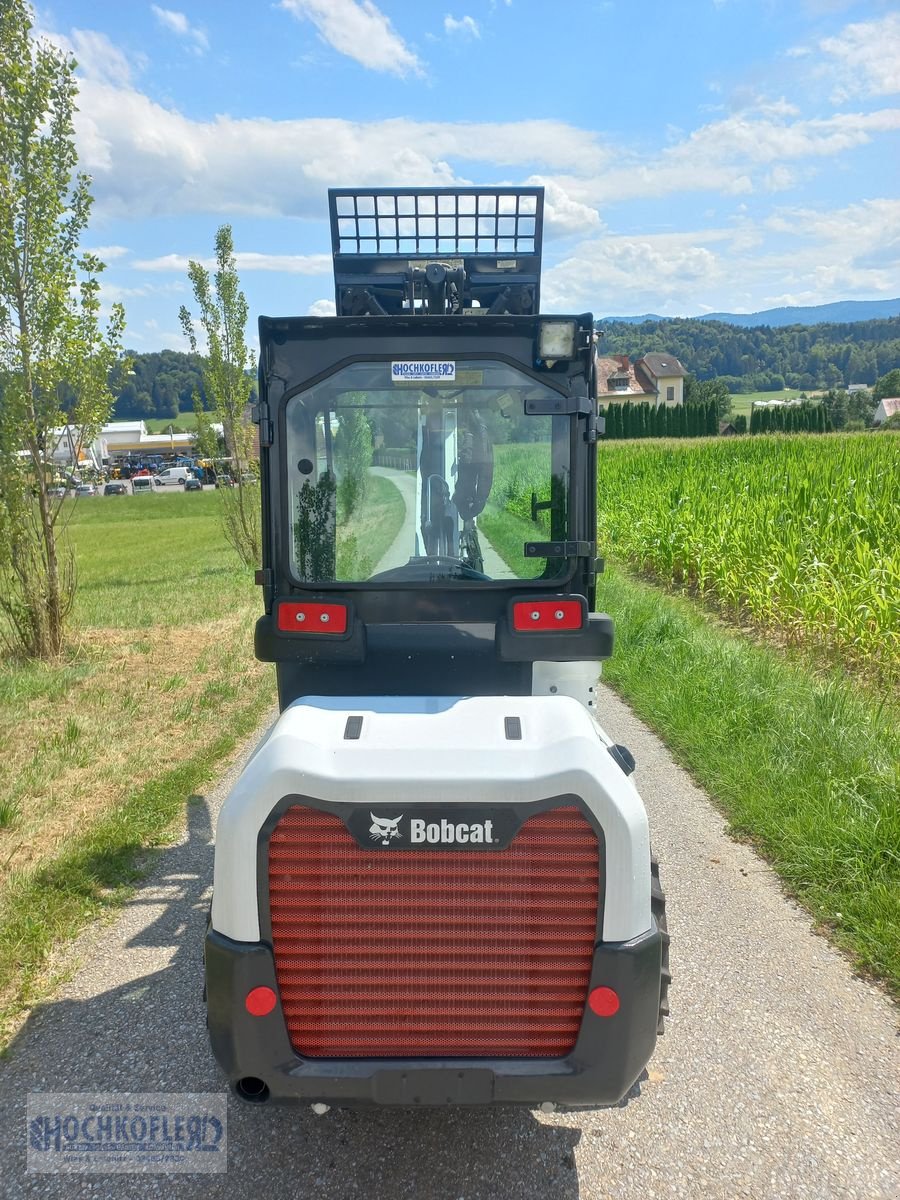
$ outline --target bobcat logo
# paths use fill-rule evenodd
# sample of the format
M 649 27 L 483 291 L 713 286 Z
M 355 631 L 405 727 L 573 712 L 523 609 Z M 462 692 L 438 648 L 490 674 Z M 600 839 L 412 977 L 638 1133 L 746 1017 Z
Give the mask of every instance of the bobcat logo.
M 370 836 L 373 840 L 380 841 L 382 846 L 388 846 L 391 840 L 402 836 L 398 827 L 403 814 L 391 819 L 379 817 L 370 812 L 373 823 L 369 830 Z

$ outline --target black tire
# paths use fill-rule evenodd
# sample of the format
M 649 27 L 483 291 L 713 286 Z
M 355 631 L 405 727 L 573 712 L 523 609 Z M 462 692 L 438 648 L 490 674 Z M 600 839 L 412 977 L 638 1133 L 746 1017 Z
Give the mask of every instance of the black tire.
M 665 1033 L 665 1019 L 669 1014 L 668 992 L 671 981 L 669 954 L 670 938 L 667 928 L 665 895 L 661 886 L 658 859 L 651 855 L 651 913 L 655 918 L 662 937 L 662 955 L 658 1026 L 658 1035 Z

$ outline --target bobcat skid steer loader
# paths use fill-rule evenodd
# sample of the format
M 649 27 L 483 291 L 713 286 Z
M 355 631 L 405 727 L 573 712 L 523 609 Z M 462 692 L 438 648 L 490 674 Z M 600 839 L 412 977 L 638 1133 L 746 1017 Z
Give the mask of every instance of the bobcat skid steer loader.
M 592 712 L 600 662 L 612 652 L 612 621 L 592 612 L 596 570 L 596 408 L 592 317 L 538 315 L 543 194 L 539 188 L 334 190 L 329 195 L 336 287 L 336 317 L 261 318 L 258 410 L 264 559 L 259 575 L 265 611 L 256 628 L 256 656 L 276 664 L 281 715 L 224 804 L 217 826 L 213 899 L 205 952 L 208 1027 L 215 1057 L 245 1100 L 327 1105 L 612 1104 L 626 1093 L 650 1059 L 666 1008 L 668 960 L 663 898 L 651 856 L 646 813 L 629 776 L 634 760 L 599 729 Z

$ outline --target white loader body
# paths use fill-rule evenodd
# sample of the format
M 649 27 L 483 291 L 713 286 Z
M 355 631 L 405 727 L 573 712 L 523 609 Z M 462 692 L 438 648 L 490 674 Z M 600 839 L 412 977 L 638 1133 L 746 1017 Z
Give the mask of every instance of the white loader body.
M 567 695 L 523 697 L 305 697 L 294 702 L 282 714 L 245 769 L 220 811 L 216 836 L 212 929 L 237 942 L 256 943 L 260 938 L 257 846 L 260 832 L 274 809 L 287 796 L 309 797 L 354 808 L 392 805 L 399 816 L 407 806 L 435 803 L 446 821 L 451 806 L 523 804 L 569 794 L 581 798 L 604 833 L 602 939 L 606 942 L 625 942 L 650 930 L 650 849 L 647 817 L 637 790 L 607 749 L 612 744 L 582 704 Z M 347 738 L 348 718 L 361 718 L 357 737 Z M 508 718 L 517 719 L 520 738 L 507 737 Z

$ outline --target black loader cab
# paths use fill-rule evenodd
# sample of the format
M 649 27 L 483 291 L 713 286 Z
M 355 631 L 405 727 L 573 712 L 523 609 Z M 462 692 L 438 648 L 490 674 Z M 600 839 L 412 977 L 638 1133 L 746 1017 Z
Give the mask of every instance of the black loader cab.
M 256 628 L 258 657 L 276 662 L 281 708 L 303 694 L 528 694 L 532 693 L 532 663 L 545 657 L 600 660 L 612 653 L 610 620 L 592 614 L 595 572 L 597 414 L 592 385 L 593 316 L 538 316 L 543 192 L 540 188 L 329 191 L 337 318 L 260 318 L 259 408 L 264 558 L 261 574 L 266 612 Z M 515 603 L 580 597 L 578 623 L 552 617 L 518 628 Z

